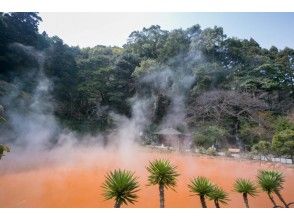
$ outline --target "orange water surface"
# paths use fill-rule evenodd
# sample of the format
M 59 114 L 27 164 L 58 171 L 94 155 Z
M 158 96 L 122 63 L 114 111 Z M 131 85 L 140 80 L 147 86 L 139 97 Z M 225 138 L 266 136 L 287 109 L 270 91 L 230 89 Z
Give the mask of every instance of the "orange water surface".
M 166 198 L 166 207 L 200 207 L 199 198 L 190 194 L 187 185 L 192 178 L 199 175 L 206 176 L 229 192 L 230 200 L 228 204 L 222 207 L 243 207 L 243 201 L 241 195 L 232 191 L 232 187 L 234 180 L 238 177 L 249 178 L 254 180 L 258 169 L 267 168 L 272 168 L 280 170 L 284 173 L 286 180 L 282 194 L 285 198 L 287 202 L 294 201 L 294 168 L 290 165 L 286 165 L 267 163 L 230 159 L 222 157 L 209 157 L 186 154 L 163 152 L 145 149 L 129 153 L 118 153 L 112 150 L 76 150 L 69 155 L 65 155 L 52 159 L 50 154 L 46 156 L 42 155 L 38 161 L 38 155 L 34 155 L 27 161 L 21 161 L 13 162 L 9 156 L 0 161 L 0 207 L 113 207 L 114 201 L 105 201 L 102 195 L 102 191 L 101 186 L 107 171 L 117 168 L 124 168 L 134 171 L 139 178 L 141 188 L 138 194 L 139 198 L 137 203 L 127 206 L 123 205 L 122 207 L 159 207 L 159 196 L 158 187 L 154 186 L 146 186 L 147 182 L 147 173 L 145 167 L 149 161 L 158 158 L 167 158 L 178 167 L 180 174 L 176 191 L 167 190 L 165 194 Z M 265 193 L 261 192 L 256 198 L 249 197 L 249 202 L 251 207 L 273 207 Z M 208 207 L 214 207 L 212 202 L 208 200 Z

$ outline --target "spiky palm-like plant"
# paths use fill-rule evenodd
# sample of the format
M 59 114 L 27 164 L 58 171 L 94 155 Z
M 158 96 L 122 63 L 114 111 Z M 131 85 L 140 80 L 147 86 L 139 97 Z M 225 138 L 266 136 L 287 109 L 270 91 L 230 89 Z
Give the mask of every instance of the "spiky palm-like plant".
M 149 173 L 148 180 L 148 185 L 158 185 L 159 187 L 160 203 L 160 208 L 164 208 L 165 207 L 165 203 L 164 188 L 168 189 L 169 188 L 174 190 L 174 189 L 176 185 L 177 178 L 179 175 L 177 172 L 176 167 L 171 164 L 168 160 L 161 159 L 157 159 L 152 162 L 149 162 L 149 166 L 147 167 L 146 168 Z
M 10 152 L 10 148 L 8 146 L 1 144 L 0 145 L 0 160 L 2 157 L 2 155 L 3 157 L 5 152 Z
M 188 186 L 190 188 L 190 192 L 191 192 L 195 195 L 199 196 L 200 197 L 200 201 L 203 208 L 207 208 L 205 197 L 206 197 L 213 191 L 214 187 L 213 185 L 208 178 L 201 176 L 196 177 L 198 178 L 194 178 Z
M 280 192 L 283 188 L 283 185 L 285 181 L 283 174 L 282 172 L 271 170 L 260 170 L 257 176 L 258 182 L 262 190 L 267 193 L 267 194 L 274 206 L 275 207 L 279 207 L 276 203 L 272 195 L 272 193 L 275 193 L 287 209 L 289 207 L 288 205 L 282 196 Z
M 133 175 L 135 174 L 130 171 L 124 170 L 119 170 L 110 171 L 106 176 L 106 179 L 102 187 L 104 190 L 104 194 L 103 194 L 106 200 L 113 199 L 115 199 L 115 203 L 114 208 L 120 208 L 123 203 L 127 205 L 128 203 L 132 203 L 136 202 L 138 197 L 136 193 L 139 191 L 139 184 L 137 180 L 138 178 Z
M 221 187 L 215 185 L 214 184 L 213 189 L 209 194 L 208 192 L 208 198 L 211 200 L 213 200 L 216 208 L 220 208 L 220 203 L 227 204 L 227 201 L 229 201 L 228 194 L 228 193 L 224 191 Z
M 235 191 L 242 194 L 244 202 L 246 208 L 249 208 L 248 195 L 249 195 L 253 197 L 257 195 L 257 188 L 255 184 L 250 180 L 248 179 L 239 178 L 235 181 L 234 186 L 234 191 Z

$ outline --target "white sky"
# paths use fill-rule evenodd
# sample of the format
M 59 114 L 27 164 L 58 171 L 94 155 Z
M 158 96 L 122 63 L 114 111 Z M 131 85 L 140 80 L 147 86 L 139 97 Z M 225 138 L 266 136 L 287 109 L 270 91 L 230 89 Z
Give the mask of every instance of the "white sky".
M 224 28 L 224 33 L 230 37 L 234 36 L 243 39 L 252 37 L 263 47 L 269 48 L 270 46 L 274 45 L 281 49 L 286 46 L 294 48 L 294 43 L 293 39 L 294 31 L 293 27 L 294 23 L 294 13 L 121 13 L 123 12 L 115 13 L 75 13 L 71 12 L 63 13 L 54 12 L 50 13 L 45 13 L 41 12 L 40 15 L 43 20 L 38 28 L 40 32 L 45 30 L 50 36 L 57 35 L 66 43 L 71 46 L 90 47 L 100 44 L 108 46 L 121 46 L 126 43 L 127 38 L 132 31 L 140 30 L 144 27 L 148 27 L 154 24 L 160 25 L 162 29 L 171 30 L 177 28 L 181 28 L 185 29 L 195 24 L 200 24 L 202 28 L 211 27 L 215 25 L 220 26 Z
M 169 14 L 156 14 L 156 15 L 148 13 L 39 13 L 43 20 L 39 27 L 39 31 L 41 32 L 45 30 L 50 36 L 57 35 L 66 43 L 72 46 L 78 45 L 82 47 L 93 46 L 100 44 L 105 45 L 114 45 L 121 46 L 125 43 L 130 33 L 135 30 L 140 30 L 144 27 L 148 27 L 154 24 L 161 24 L 162 27 L 172 29 L 176 24 L 172 25 L 171 23 L 173 19 Z

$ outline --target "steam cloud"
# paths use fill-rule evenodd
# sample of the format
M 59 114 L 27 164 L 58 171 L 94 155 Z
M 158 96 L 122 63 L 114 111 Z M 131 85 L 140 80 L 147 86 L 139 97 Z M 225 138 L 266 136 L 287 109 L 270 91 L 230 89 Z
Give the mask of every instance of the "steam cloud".
M 193 74 L 185 71 L 187 65 L 196 65 L 194 64 L 201 61 L 201 56 L 192 51 L 186 57 L 180 56 L 170 59 L 169 64 L 178 66 L 174 69 L 167 66 L 158 66 L 155 71 L 145 75 L 139 82 L 146 84 L 152 89 L 150 94 L 139 93 L 129 100 L 132 106 L 132 117 L 130 118 L 112 113 L 112 117 L 117 123 L 117 128 L 108 137 L 108 142 L 106 146 L 103 142 L 104 138 L 98 134 L 95 136 L 85 136 L 81 137 L 73 132 L 68 130 L 60 125 L 54 116 L 54 106 L 50 94 L 52 90 L 52 83 L 45 75 L 43 69 L 45 54 L 30 47 L 20 44 L 14 44 L 10 47 L 25 54 L 36 61 L 37 67 L 28 74 L 36 77 L 38 82 L 35 87 L 32 97 L 27 99 L 25 103 L 19 103 L 18 97 L 22 95 L 23 81 L 17 82 L 18 88 L 14 89 L 13 92 L 2 100 L 8 107 L 7 111 L 11 129 L 8 131 L 1 132 L 1 140 L 13 146 L 12 151 L 7 157 L 6 163 L 1 161 L 3 169 L 16 169 L 19 161 L 23 170 L 39 163 L 71 162 L 70 158 L 73 152 L 76 148 L 87 147 L 87 150 L 94 149 L 114 148 L 120 152 L 125 161 L 129 161 L 133 155 L 132 153 L 139 144 L 145 128 L 150 125 L 154 112 L 151 111 L 156 104 L 156 95 L 154 91 L 163 91 L 166 96 L 170 99 L 170 104 L 163 118 L 159 127 L 162 128 L 184 126 L 186 94 L 196 79 Z

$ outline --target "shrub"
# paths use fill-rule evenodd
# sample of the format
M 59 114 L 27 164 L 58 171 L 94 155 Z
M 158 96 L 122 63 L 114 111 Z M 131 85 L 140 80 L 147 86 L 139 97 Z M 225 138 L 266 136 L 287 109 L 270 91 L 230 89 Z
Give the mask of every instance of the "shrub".
M 209 126 L 201 129 L 194 134 L 193 139 L 193 143 L 197 146 L 208 147 L 212 146 L 212 145 L 222 141 L 226 136 L 229 133 L 224 128 L 217 126 L 216 126 L 212 125 L 214 126 Z
M 294 130 L 290 129 L 286 129 L 286 130 L 279 132 L 275 134 L 272 140 L 272 147 L 276 155 L 281 156 L 286 156 L 291 158 L 292 159 L 292 163 L 294 163 Z
M 253 145 L 252 149 L 252 153 L 254 154 L 261 155 L 267 157 L 271 155 L 272 153 L 272 147 L 270 142 L 266 141 L 259 141 L 257 144 Z
M 284 130 L 291 129 L 289 130 L 294 130 L 294 124 L 291 122 L 285 117 L 279 117 L 275 120 L 274 124 L 274 128 L 276 132 L 280 132 Z

